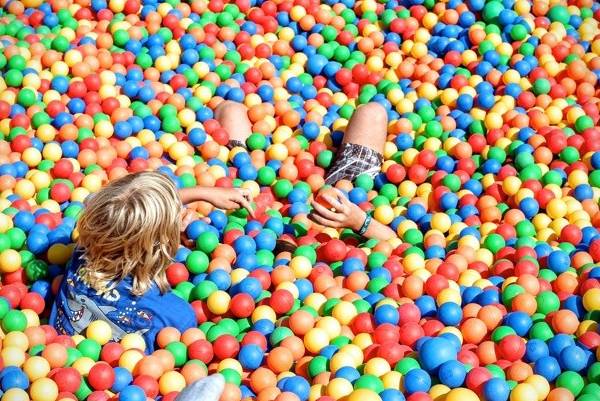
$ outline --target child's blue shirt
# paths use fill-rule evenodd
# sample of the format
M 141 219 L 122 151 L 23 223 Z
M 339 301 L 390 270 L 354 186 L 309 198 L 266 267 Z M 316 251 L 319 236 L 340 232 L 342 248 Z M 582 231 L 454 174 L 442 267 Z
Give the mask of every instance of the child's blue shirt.
M 72 335 L 83 333 L 91 322 L 97 320 L 104 320 L 112 327 L 113 341 L 119 341 L 125 334 L 134 333 L 142 335 L 146 342 L 148 353 L 153 351 L 156 337 L 159 331 L 165 327 L 176 327 L 181 333 L 192 327 L 198 327 L 194 311 L 187 302 L 171 292 L 162 294 L 155 284 L 142 296 L 131 295 L 132 280 L 129 276 L 109 291 L 100 294 L 94 289 L 87 285 L 81 277 L 79 272 L 84 262 L 81 250 L 76 250 L 66 271 L 54 303 L 50 317 L 50 323 L 62 334 Z

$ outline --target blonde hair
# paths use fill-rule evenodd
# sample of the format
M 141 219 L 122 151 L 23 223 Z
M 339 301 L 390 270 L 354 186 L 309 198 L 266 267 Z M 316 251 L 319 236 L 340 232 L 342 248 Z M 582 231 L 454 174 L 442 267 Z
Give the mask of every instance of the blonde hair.
M 182 205 L 175 185 L 166 175 L 154 172 L 141 172 L 128 175 L 114 181 L 87 199 L 84 211 L 78 222 L 79 244 L 83 249 L 84 266 L 80 272 L 83 279 L 93 288 L 101 292 L 107 291 L 128 276 L 133 278 L 132 294 L 141 295 L 151 288 L 154 282 L 163 293 L 170 288 L 166 278 L 165 270 L 178 248 L 180 241 L 180 220 Z

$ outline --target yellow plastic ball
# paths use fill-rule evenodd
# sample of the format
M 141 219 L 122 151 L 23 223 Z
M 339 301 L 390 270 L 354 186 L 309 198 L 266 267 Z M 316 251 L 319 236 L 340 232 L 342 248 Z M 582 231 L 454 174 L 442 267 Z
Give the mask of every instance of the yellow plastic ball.
M 45 359 L 39 356 L 33 356 L 28 359 L 24 364 L 22 368 L 25 373 L 32 382 L 36 380 L 47 376 L 51 369 L 49 362 Z
M 332 316 L 337 320 L 343 325 L 348 325 L 354 318 L 357 314 L 357 310 L 354 304 L 350 302 L 346 301 L 340 301 L 332 310 Z
M 29 340 L 25 333 L 17 331 L 12 331 L 14 332 L 7 333 L 2 343 L 2 347 L 15 347 L 23 351 L 27 351 L 29 347 Z
M 30 180 L 24 179 L 20 179 L 15 185 L 14 189 L 14 193 L 18 195 L 24 199 L 30 199 L 34 197 L 36 190 L 35 186 Z
M 347 380 L 343 378 L 335 378 L 327 384 L 326 391 L 327 395 L 337 400 L 345 397 L 352 393 L 353 389 L 352 383 Z
M 334 318 L 330 316 L 325 316 L 318 320 L 315 327 L 325 330 L 325 331 L 329 337 L 329 339 L 333 339 L 341 334 L 341 326 L 339 322 Z
M 184 377 L 181 373 L 174 371 L 170 371 L 162 375 L 159 380 L 159 389 L 160 393 L 164 395 L 174 391 L 180 391 L 186 386 L 186 382 Z
M 268 159 L 271 160 L 277 160 L 281 161 L 285 160 L 288 156 L 288 150 L 286 146 L 284 144 L 280 143 L 275 143 L 277 144 L 272 144 L 267 150 L 266 154 Z
M 289 265 L 293 271 L 296 278 L 300 279 L 301 278 L 307 278 L 310 274 L 312 270 L 312 265 L 309 259 L 304 256 L 300 255 L 292 258 Z
M 225 369 L 232 369 L 236 371 L 241 375 L 243 372 L 243 368 L 240 363 L 240 362 L 235 359 L 231 358 L 227 358 L 218 363 L 217 370 L 217 371 L 221 371 Z
M 172 159 L 177 160 L 181 158 L 190 154 L 191 150 L 191 148 L 184 142 L 177 142 L 172 144 L 171 144 L 168 149 L 169 155 Z
M 33 148 L 28 148 L 24 150 L 21 157 L 24 162 L 30 167 L 34 167 L 36 166 L 41 162 L 42 158 L 42 153 L 38 150 L 37 149 L 32 147 Z
M 71 257 L 72 253 L 72 247 L 61 244 L 53 244 L 48 250 L 47 256 L 49 261 L 54 264 L 64 264 L 68 262 Z
M 114 133 L 114 128 L 111 122 L 106 120 L 100 120 L 94 127 L 94 133 L 97 137 L 110 138 Z
M 81 185 L 90 192 L 93 193 L 99 191 L 102 186 L 102 179 L 97 175 L 92 174 L 85 176 L 82 180 Z
M 144 358 L 144 353 L 136 349 L 129 349 L 125 351 L 121 355 L 119 359 L 119 366 L 133 372 L 138 362 Z
M 583 305 L 586 310 L 590 312 L 600 310 L 600 288 L 592 288 L 585 292 L 583 296 Z
M 6 391 L 2 396 L 1 401 L 30 401 L 29 395 L 28 394 L 25 390 L 18 388 L 11 388 Z
M 340 369 L 344 367 L 357 367 L 354 358 L 350 354 L 338 352 L 338 353 L 334 354 L 330 361 L 329 366 L 332 373 L 334 373 Z
M 378 221 L 386 225 L 390 223 L 394 218 L 394 212 L 391 206 L 387 205 L 381 205 L 376 208 L 374 212 L 373 217 Z
M 447 232 L 449 230 L 452 223 L 450 217 L 445 213 L 434 213 L 431 220 L 431 227 L 440 231 L 443 233 Z
M 120 343 L 125 350 L 134 349 L 139 350 L 143 352 L 146 348 L 146 344 L 144 339 L 141 335 L 134 333 L 128 333 L 121 339 Z
M 226 313 L 229 309 L 231 298 L 227 292 L 220 290 L 218 290 L 209 295 L 207 302 L 208 309 L 214 314 L 221 315 Z
M 457 388 L 450 390 L 446 395 L 445 401 L 479 401 L 479 398 L 476 393 L 471 390 L 464 388 Z
M 378 394 L 371 390 L 365 389 L 358 389 L 351 393 L 346 399 L 348 401 L 381 401 L 381 399 Z
M 58 396 L 58 387 L 56 383 L 52 380 L 48 378 L 41 378 L 34 381 L 31 385 L 29 390 L 32 401 L 55 401 Z
M 437 384 L 432 386 L 429 392 L 430 397 L 435 400 L 440 399 L 444 399 L 444 396 L 449 393 L 451 389 L 449 387 L 442 384 Z
M 416 253 L 412 253 L 404 257 L 402 263 L 403 267 L 406 272 L 411 273 L 424 268 L 425 262 L 422 256 Z
M 538 400 L 538 393 L 533 385 L 526 383 L 519 383 L 512 391 L 510 395 L 510 401 L 534 400 Z
M 4 273 L 11 273 L 17 271 L 21 266 L 21 255 L 16 250 L 8 249 L 1 252 L 0 255 L 0 271 Z
M 311 307 L 317 311 L 319 311 L 325 302 L 327 302 L 327 298 L 322 294 L 318 293 L 311 293 L 305 298 L 304 303 L 306 305 Z
M 102 320 L 98 320 L 91 322 L 86 331 L 86 337 L 95 341 L 101 345 L 108 343 L 112 339 L 113 335 L 112 330 L 110 326 L 106 321 Z
M 275 322 L 277 318 L 275 313 L 272 308 L 266 305 L 259 305 L 253 312 L 251 316 L 252 320 L 252 322 L 255 322 L 262 319 L 266 319 L 272 321 L 270 322 Z
M 72 365 L 72 367 L 78 371 L 81 375 L 87 375 L 95 364 L 94 360 L 88 357 L 81 357 L 74 361 Z
M 504 192 L 508 195 L 511 196 L 516 194 L 519 190 L 521 186 L 521 181 L 518 177 L 512 176 L 508 176 L 510 177 L 506 177 L 502 183 L 502 187 Z
M 542 376 L 537 374 L 529 377 L 525 380 L 525 383 L 532 385 L 536 391 L 538 395 L 538 401 L 545 400 L 548 395 L 550 391 L 550 385 L 546 379 Z
M 560 199 L 554 198 L 547 203 L 546 209 L 548 216 L 554 219 L 564 217 L 567 213 L 567 207 L 565 203 Z
M 304 344 L 306 349 L 313 354 L 317 354 L 322 349 L 329 344 L 329 340 L 330 338 L 326 330 L 319 328 L 312 328 L 305 334 L 304 339 Z
M 372 375 L 379 377 L 383 376 L 391 370 L 390 364 L 384 359 L 380 357 L 375 357 L 366 362 L 364 366 L 364 373 Z

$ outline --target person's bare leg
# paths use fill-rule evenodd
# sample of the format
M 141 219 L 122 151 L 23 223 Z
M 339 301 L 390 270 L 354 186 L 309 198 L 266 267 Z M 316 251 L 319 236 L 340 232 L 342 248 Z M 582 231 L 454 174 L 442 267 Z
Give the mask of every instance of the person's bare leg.
M 386 140 L 388 124 L 387 113 L 384 107 L 374 101 L 360 106 L 354 111 L 346 128 L 342 143 L 352 143 L 368 147 L 376 151 L 381 154 L 383 154 L 384 145 Z
M 216 120 L 219 121 L 220 125 L 228 132 L 230 141 L 238 141 L 245 145 L 247 138 L 252 134 L 252 125 L 247 114 L 247 109 L 245 105 L 236 102 L 228 101 L 224 101 L 216 107 L 214 115 Z

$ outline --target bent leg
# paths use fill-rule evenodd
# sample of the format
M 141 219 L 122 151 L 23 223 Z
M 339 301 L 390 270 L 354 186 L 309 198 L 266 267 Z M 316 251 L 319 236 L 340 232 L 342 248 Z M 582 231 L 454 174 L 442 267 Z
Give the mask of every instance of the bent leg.
M 248 111 L 245 105 L 230 101 L 224 101 L 216 107 L 214 114 L 216 120 L 220 123 L 221 127 L 225 129 L 229 135 L 230 143 L 235 146 L 245 146 L 246 140 L 252 133 L 252 125 L 248 117 L 247 112 Z
M 383 153 L 384 146 L 387 134 L 388 122 L 387 113 L 384 107 L 375 101 L 358 107 L 351 117 L 345 131 L 342 143 L 349 143 L 356 144 L 368 147 L 381 154 Z
M 325 180 L 326 184 L 333 185 L 342 179 L 353 180 L 361 174 L 366 174 L 374 178 L 379 172 L 383 161 L 383 151 L 387 133 L 388 122 L 386 109 L 379 104 L 373 102 L 358 107 L 352 116 L 345 131 L 341 146 L 338 150 L 334 161 Z

